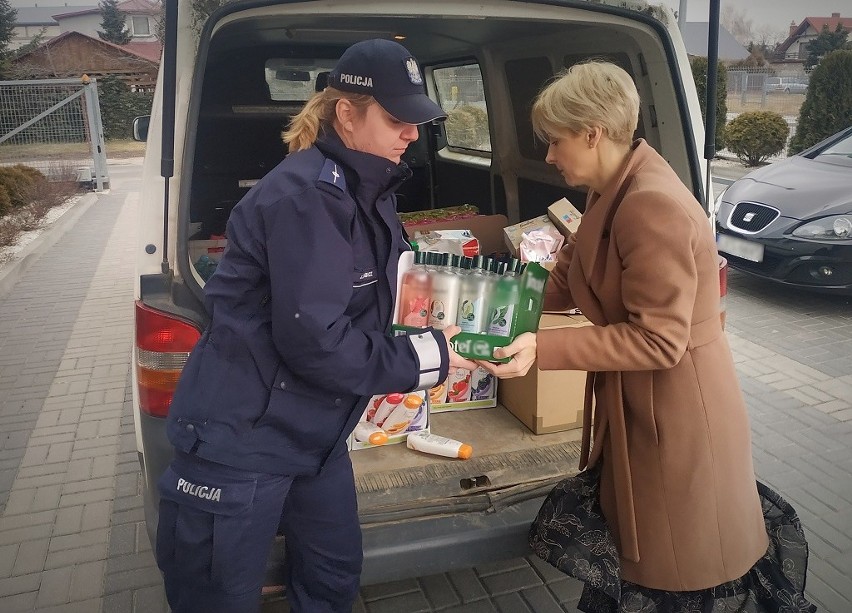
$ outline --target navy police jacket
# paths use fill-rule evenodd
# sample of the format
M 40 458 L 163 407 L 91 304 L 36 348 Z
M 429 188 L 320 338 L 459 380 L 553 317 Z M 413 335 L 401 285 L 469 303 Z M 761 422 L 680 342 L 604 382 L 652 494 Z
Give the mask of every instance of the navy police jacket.
M 266 176 L 235 206 L 227 225 L 228 245 L 216 271 L 204 287 L 210 323 L 188 359 L 172 402 L 167 425 L 169 439 L 176 449 L 211 461 L 251 471 L 292 475 L 316 474 L 332 452 L 341 453 L 371 394 L 428 389 L 447 377 L 449 357 L 443 334 L 437 331 L 394 337 L 389 334 L 395 300 L 398 256 L 409 248 L 396 213 L 395 189 L 410 173 L 405 165 L 346 148 L 335 133 L 322 135 L 313 148 L 291 154 Z

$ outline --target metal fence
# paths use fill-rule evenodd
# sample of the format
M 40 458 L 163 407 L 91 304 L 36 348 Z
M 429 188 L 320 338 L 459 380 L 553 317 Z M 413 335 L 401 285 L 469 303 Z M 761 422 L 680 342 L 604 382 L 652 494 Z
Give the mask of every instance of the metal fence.
M 727 105 L 730 112 L 739 113 L 749 111 L 773 111 L 786 117 L 797 117 L 807 89 L 808 77 L 803 70 L 790 70 L 786 72 L 771 70 L 763 67 L 744 69 L 727 69 Z
M 50 178 L 58 176 L 65 178 L 70 174 L 79 181 L 88 182 L 99 191 L 109 186 L 103 130 L 95 78 L 85 82 L 71 79 L 0 81 L 0 165 L 24 164 L 38 169 Z

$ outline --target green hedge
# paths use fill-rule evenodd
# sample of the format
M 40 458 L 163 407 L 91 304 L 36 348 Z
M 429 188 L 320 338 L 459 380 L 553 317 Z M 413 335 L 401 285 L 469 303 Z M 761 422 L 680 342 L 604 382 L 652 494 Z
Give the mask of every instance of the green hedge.
M 4 215 L 15 209 L 22 208 L 31 202 L 35 189 L 39 183 L 45 180 L 44 174 L 34 168 L 18 164 L 13 166 L 0 166 L 0 216 Z
M 127 84 L 116 77 L 106 77 L 98 80 L 98 93 L 105 140 L 132 138 L 132 122 L 135 117 L 150 114 L 153 97 L 152 93 L 138 92 L 133 92 Z
M 799 114 L 797 131 L 790 144 L 790 153 L 797 153 L 852 124 L 852 49 L 833 52 L 825 56 L 811 74 L 809 86 Z

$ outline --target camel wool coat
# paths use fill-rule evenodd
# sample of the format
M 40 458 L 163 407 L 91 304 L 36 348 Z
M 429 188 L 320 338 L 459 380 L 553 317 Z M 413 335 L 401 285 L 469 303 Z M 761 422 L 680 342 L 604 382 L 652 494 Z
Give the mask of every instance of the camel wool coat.
M 590 190 L 582 223 L 562 251 L 548 284 L 545 308 L 551 310 L 576 306 L 595 326 L 541 330 L 537 336 L 537 357 L 539 368 L 588 370 L 581 470 L 603 460 L 600 493 L 602 510 L 619 549 L 622 579 L 645 587 L 669 591 L 691 591 L 712 587 L 743 576 L 767 550 L 768 541 L 753 470 L 749 421 L 728 344 L 720 323 L 719 264 L 713 233 L 703 209 L 667 163 L 651 146 L 639 139 L 616 181 L 602 195 Z M 594 435 L 590 453 L 592 395 L 594 399 Z

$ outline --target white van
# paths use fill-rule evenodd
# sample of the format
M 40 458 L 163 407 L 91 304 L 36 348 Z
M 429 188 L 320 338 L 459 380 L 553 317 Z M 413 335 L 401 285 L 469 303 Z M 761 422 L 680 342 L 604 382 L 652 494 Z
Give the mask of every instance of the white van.
M 156 481 L 172 457 L 163 419 L 183 363 L 208 319 L 201 298 L 209 263 L 227 240 L 222 236 L 230 210 L 252 185 L 286 156 L 280 133 L 346 47 L 362 39 L 381 37 L 400 40 L 421 62 L 429 94 L 451 114 L 445 125 L 424 126 L 404 158 L 415 174 L 400 190 L 399 210 L 408 211 L 469 204 L 485 215 L 502 214 L 512 223 L 544 214 L 547 206 L 565 195 L 582 207 L 585 194 L 567 189 L 558 171 L 544 162 L 546 145 L 536 140 L 531 127 L 530 104 L 543 84 L 562 68 L 591 57 L 608 58 L 629 71 L 638 86 L 642 102 L 638 133 L 663 155 L 701 203 L 706 201 L 703 124 L 688 59 L 673 16 L 664 8 L 630 0 L 481 0 L 357 1 L 353 0 L 230 2 L 208 20 L 197 44 L 190 29 L 189 2 L 179 2 L 173 179 L 168 184 L 170 204 L 164 225 L 164 180 L 160 177 L 163 112 L 163 70 L 160 75 L 151 119 L 138 224 L 135 363 L 133 396 L 139 457 L 144 471 L 147 527 L 153 537 L 157 523 Z M 501 407 L 447 414 L 441 433 L 471 432 L 475 458 L 462 462 L 415 454 L 398 445 L 353 452 L 365 553 L 363 584 L 431 574 L 528 553 L 527 530 L 545 495 L 559 479 L 576 471 L 579 431 L 534 435 L 511 414 Z M 458 112 L 473 118 L 460 123 Z

